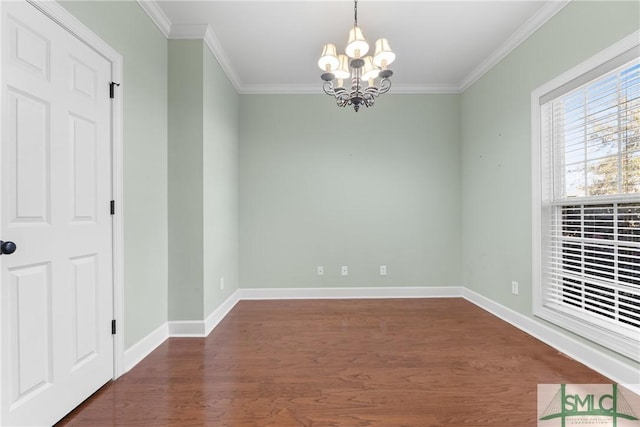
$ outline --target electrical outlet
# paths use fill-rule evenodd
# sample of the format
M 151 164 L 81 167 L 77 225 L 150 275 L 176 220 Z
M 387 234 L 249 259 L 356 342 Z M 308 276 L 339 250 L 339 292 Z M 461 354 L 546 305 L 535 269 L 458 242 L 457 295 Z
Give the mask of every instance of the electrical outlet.
M 224 288 L 224 277 L 221 277 L 220 280 L 220 289 L 223 290 Z
M 341 275 L 344 276 L 348 276 L 348 266 L 342 266 L 341 269 Z
M 512 280 L 511 285 L 512 294 L 517 295 L 519 294 L 519 286 L 518 282 Z
M 317 269 L 317 275 L 319 276 L 323 276 L 324 272 L 323 266 L 318 266 Z
M 387 274 L 387 266 L 385 265 L 381 265 L 380 268 L 380 275 L 382 276 L 386 276 Z

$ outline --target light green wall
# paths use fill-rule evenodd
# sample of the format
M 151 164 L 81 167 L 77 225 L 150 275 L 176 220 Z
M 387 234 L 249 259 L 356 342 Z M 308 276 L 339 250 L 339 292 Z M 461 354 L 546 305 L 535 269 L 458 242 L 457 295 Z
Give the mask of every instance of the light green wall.
M 238 288 L 238 144 L 239 96 L 203 40 L 169 40 L 169 320 L 203 320 Z M 220 289 L 221 278 L 224 278 L 224 289 Z
M 532 285 L 531 122 L 530 99 L 531 91 L 636 30 L 640 27 L 640 2 L 611 2 L 573 1 L 462 95 L 462 192 L 463 284 L 473 290 L 524 315 L 532 316 Z M 520 296 L 511 295 L 511 280 L 519 281 Z M 640 368 L 638 364 L 627 359 L 629 363 Z M 623 360 L 623 356 L 613 355 Z
M 240 180 L 240 282 L 242 287 L 420 286 L 460 285 L 460 150 L 459 97 L 455 95 L 388 95 L 380 97 L 375 107 L 357 112 L 338 108 L 332 99 L 324 95 L 241 95 Z M 349 266 L 349 277 L 340 277 L 340 265 Z M 379 276 L 379 265 L 388 265 L 388 277 Z M 317 277 L 315 268 L 324 265 L 325 276 Z
M 169 110 L 168 133 L 169 137 L 168 148 L 169 157 L 168 170 L 169 266 L 168 283 L 169 306 L 168 315 L 169 320 L 195 320 L 203 318 L 203 197 L 203 161 L 202 157 L 203 143 L 203 63 L 202 40 L 170 40 L 168 44 L 168 94 Z
M 237 289 L 239 284 L 238 273 L 238 157 L 239 133 L 239 96 L 209 49 L 203 45 L 203 195 L 203 231 L 204 247 L 203 252 L 204 274 L 203 280 L 204 296 L 204 314 L 205 318 L 210 314 Z M 220 279 L 224 277 L 224 290 L 220 289 Z
M 125 348 L 130 347 L 167 321 L 167 125 L 167 40 L 135 2 L 63 1 L 63 6 L 124 57 L 123 84 L 118 92 L 123 99 L 124 167 L 124 264 Z

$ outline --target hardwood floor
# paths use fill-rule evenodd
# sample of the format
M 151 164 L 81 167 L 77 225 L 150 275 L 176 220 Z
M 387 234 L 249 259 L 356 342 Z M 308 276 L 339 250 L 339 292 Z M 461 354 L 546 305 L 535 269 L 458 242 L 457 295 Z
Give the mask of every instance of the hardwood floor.
M 168 340 L 126 375 L 104 387 L 57 425 L 64 426 L 302 426 L 311 427 L 330 426 L 521 427 L 536 426 L 537 383 L 612 383 L 608 379 L 464 300 L 446 299 L 241 301 L 207 338 L 173 338 Z

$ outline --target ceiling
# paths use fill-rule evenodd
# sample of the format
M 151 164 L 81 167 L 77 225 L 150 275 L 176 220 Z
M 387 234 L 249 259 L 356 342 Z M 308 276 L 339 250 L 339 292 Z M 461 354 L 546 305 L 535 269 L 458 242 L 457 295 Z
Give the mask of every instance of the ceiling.
M 349 30 L 353 24 L 353 2 L 348 0 L 222 1 L 165 0 L 148 1 L 140 0 L 140 4 L 167 37 L 180 39 L 203 38 L 236 88 L 241 93 L 321 93 L 320 69 L 316 65 L 324 43 L 332 42 L 343 52 Z M 564 6 L 569 0 L 535 1 L 506 0 L 500 1 L 439 1 L 359 0 L 358 5 L 358 22 L 371 46 L 377 38 L 386 37 L 398 57 L 390 68 L 394 71 L 392 93 L 453 93 L 463 91 Z

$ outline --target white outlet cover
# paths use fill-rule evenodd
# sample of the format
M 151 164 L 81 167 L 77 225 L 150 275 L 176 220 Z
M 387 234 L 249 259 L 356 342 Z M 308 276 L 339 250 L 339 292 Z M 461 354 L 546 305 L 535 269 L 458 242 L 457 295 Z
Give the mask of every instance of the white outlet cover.
M 385 265 L 381 265 L 380 268 L 380 275 L 382 276 L 386 276 L 387 274 L 387 266 Z
M 223 290 L 224 288 L 224 277 L 221 277 L 220 282 L 220 289 Z
M 342 266 L 341 269 L 341 275 L 344 276 L 348 276 L 348 266 Z
M 317 269 L 317 274 L 318 276 L 322 276 L 324 273 L 323 266 L 318 266 Z

